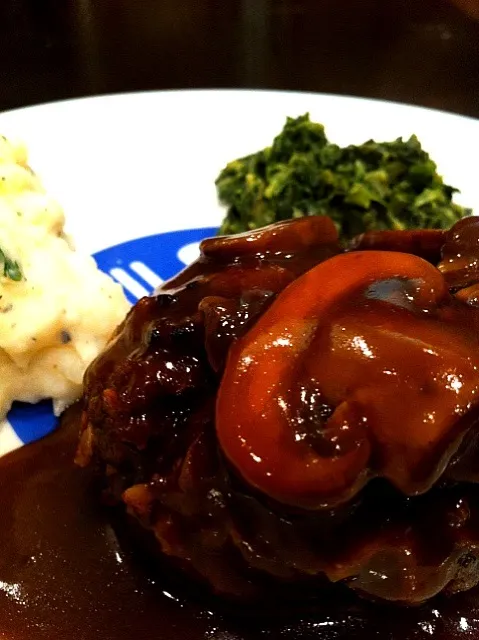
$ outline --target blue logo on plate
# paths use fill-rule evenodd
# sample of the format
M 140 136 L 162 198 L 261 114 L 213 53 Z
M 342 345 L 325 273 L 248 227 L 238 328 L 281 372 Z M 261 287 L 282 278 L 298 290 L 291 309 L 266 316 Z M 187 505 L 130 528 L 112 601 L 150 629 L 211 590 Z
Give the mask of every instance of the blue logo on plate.
M 149 294 L 160 284 L 174 275 L 197 257 L 199 241 L 215 234 L 218 228 L 211 228 L 192 229 L 165 233 L 130 241 L 99 252 L 94 256 L 100 269 L 109 274 L 122 285 L 129 301 L 133 303 L 141 297 Z M 50 433 L 56 425 L 56 420 L 53 414 L 51 401 L 45 401 L 35 405 L 15 403 L 6 418 L 19 438 L 25 445 Z

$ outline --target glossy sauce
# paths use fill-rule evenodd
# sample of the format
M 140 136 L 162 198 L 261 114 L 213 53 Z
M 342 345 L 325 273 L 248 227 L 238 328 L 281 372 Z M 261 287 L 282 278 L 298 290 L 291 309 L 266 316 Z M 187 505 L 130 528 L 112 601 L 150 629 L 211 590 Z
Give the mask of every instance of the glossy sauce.
M 1 490 L 0 495 L 0 638 L 7 640 L 98 640 L 160 639 L 165 640 L 255 640 L 261 638 L 320 638 L 325 640 L 362 639 L 401 640 L 434 636 L 438 640 L 474 637 L 479 631 L 479 592 L 475 591 L 449 598 L 439 598 L 422 607 L 408 608 L 371 604 L 354 598 L 342 603 L 337 597 L 329 602 L 304 604 L 303 608 L 292 611 L 273 603 L 270 612 L 259 614 L 240 605 L 230 605 L 227 611 L 219 609 L 219 601 L 202 599 L 179 584 L 173 583 L 165 570 L 153 570 L 132 549 L 130 543 L 116 536 L 118 517 L 98 504 L 89 474 L 73 465 L 73 458 L 78 438 L 78 410 L 68 411 L 60 430 L 47 438 L 0 459 Z
M 433 636 L 440 640 L 473 637 L 479 633 L 479 593 L 477 589 L 457 596 L 436 598 L 422 606 L 408 608 L 362 600 L 344 588 L 328 586 L 328 594 L 314 595 L 294 584 L 294 597 L 280 603 L 279 598 L 289 594 L 272 585 L 265 601 L 255 608 L 231 600 L 225 601 L 205 595 L 206 591 L 173 579 L 173 571 L 141 555 L 138 548 L 127 537 L 122 513 L 100 505 L 98 488 L 89 469 L 80 469 L 73 464 L 80 426 L 79 409 L 69 410 L 60 429 L 53 435 L 0 460 L 0 637 L 9 640 L 63 639 L 108 640 L 159 638 L 167 640 L 290 638 L 361 639 L 409 639 Z M 433 492 L 424 498 L 432 515 L 416 502 L 416 513 L 408 498 L 403 506 L 406 522 L 411 508 L 417 530 L 422 568 L 439 574 L 444 568 L 444 549 L 451 540 L 468 543 L 460 557 L 451 557 L 465 571 L 477 562 L 478 548 L 475 533 L 479 528 L 477 489 L 460 485 L 455 490 Z M 368 499 L 348 516 L 357 519 L 354 535 L 379 532 L 378 520 L 384 524 L 398 518 L 400 529 L 391 528 L 393 537 L 383 549 L 393 548 L 409 556 L 409 528 L 404 529 L 405 540 L 400 537 L 402 517 L 390 493 L 380 494 L 385 512 L 368 509 Z M 366 562 L 360 580 L 387 582 L 402 565 L 385 552 L 374 566 Z M 209 442 L 198 439 L 191 445 L 199 456 L 189 456 L 189 472 L 180 477 L 187 483 L 198 475 L 196 465 Z M 195 565 L 211 562 L 204 545 L 189 546 L 189 553 L 196 552 Z M 148 400 L 148 394 L 157 392 L 146 385 L 137 385 L 131 398 Z M 477 281 L 467 269 L 457 287 Z M 304 547 L 287 544 L 282 551 L 303 554 Z M 456 464 L 453 478 L 463 481 L 464 469 Z M 263 507 L 259 509 L 258 527 L 268 523 Z M 248 526 L 255 522 L 248 517 L 240 533 L 248 538 Z M 113 395 L 105 395 L 105 409 L 112 410 Z M 168 384 L 182 384 L 182 377 L 168 376 Z M 212 359 L 222 368 L 221 348 Z M 273 268 L 271 283 L 284 272 Z M 264 534 L 260 535 L 251 540 L 251 550 Z M 268 235 L 258 237 L 262 243 L 268 242 Z M 142 436 L 137 423 L 134 434 Z M 273 518 L 273 533 L 279 522 Z M 206 246 L 207 252 L 219 248 Z M 319 530 L 327 523 L 320 521 Z

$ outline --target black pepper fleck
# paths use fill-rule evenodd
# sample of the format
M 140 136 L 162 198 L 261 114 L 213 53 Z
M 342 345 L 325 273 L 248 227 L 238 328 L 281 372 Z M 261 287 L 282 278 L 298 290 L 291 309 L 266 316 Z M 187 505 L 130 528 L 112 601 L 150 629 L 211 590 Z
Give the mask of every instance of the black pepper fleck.
M 60 339 L 62 343 L 62 344 L 66 344 L 70 342 L 72 339 L 71 335 L 68 331 L 64 330 L 62 330 L 60 335 Z
M 13 304 L 7 304 L 5 307 L 1 307 L 0 309 L 0 313 L 6 313 L 10 312 L 13 308 Z

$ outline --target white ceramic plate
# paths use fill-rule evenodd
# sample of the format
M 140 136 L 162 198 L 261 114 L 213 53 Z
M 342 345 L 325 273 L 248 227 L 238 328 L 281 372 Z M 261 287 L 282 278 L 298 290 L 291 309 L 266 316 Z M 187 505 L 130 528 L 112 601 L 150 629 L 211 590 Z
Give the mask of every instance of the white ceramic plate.
M 23 138 L 29 147 L 31 166 L 39 174 L 50 193 L 61 202 L 66 212 L 68 230 L 74 237 L 79 249 L 95 254 L 100 266 L 124 284 L 132 301 L 172 275 L 195 256 L 198 240 L 214 232 L 224 214 L 217 201 L 214 180 L 226 162 L 268 145 L 283 126 L 286 116 L 297 116 L 309 111 L 312 119 L 324 124 L 329 138 L 339 144 L 360 143 L 367 139 L 388 140 L 415 133 L 437 164 L 446 181 L 460 189 L 457 201 L 479 212 L 479 184 L 476 155 L 479 144 L 479 121 L 451 114 L 394 103 L 327 95 L 254 91 L 175 91 L 107 96 L 55 103 L 0 114 L 0 132 L 8 137 Z M 49 403 L 33 407 L 17 406 L 0 429 L 0 454 L 47 434 L 54 426 Z

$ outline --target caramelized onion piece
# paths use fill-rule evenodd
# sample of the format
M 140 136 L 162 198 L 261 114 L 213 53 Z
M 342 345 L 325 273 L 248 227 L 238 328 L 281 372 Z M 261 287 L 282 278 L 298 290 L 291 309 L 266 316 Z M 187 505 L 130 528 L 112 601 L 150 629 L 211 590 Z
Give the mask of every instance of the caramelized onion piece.
M 375 474 L 388 479 L 407 495 L 425 492 L 437 479 L 458 447 L 465 428 L 458 419 L 470 410 L 479 387 L 477 333 L 463 322 L 451 322 L 463 309 L 457 309 L 438 270 L 422 259 L 408 254 L 370 251 L 339 255 L 317 266 L 289 285 L 249 332 L 232 346 L 217 399 L 216 430 L 224 454 L 246 482 L 273 499 L 297 507 L 312 509 L 330 507 L 350 499 Z
M 353 239 L 350 244 L 350 249 L 359 251 L 368 250 L 399 251 L 397 252 L 409 253 L 421 257 L 432 263 L 437 264 L 441 257 L 441 250 L 446 238 L 446 232 L 442 230 L 430 229 L 421 229 L 419 230 L 402 230 L 394 231 L 388 230 L 367 232 L 360 235 Z
M 453 289 L 458 289 L 468 287 L 479 282 L 479 216 L 471 216 L 461 220 L 452 227 L 447 233 L 446 240 L 442 249 L 442 259 L 437 268 L 443 273 L 449 287 Z
M 232 256 L 240 258 L 246 255 L 282 254 L 290 252 L 296 253 L 329 244 L 333 245 L 338 242 L 338 235 L 337 230 L 332 220 L 325 216 L 314 216 L 293 220 L 289 220 L 248 232 L 235 235 L 204 239 L 200 246 L 202 254 L 208 258 L 223 259 L 228 259 Z

